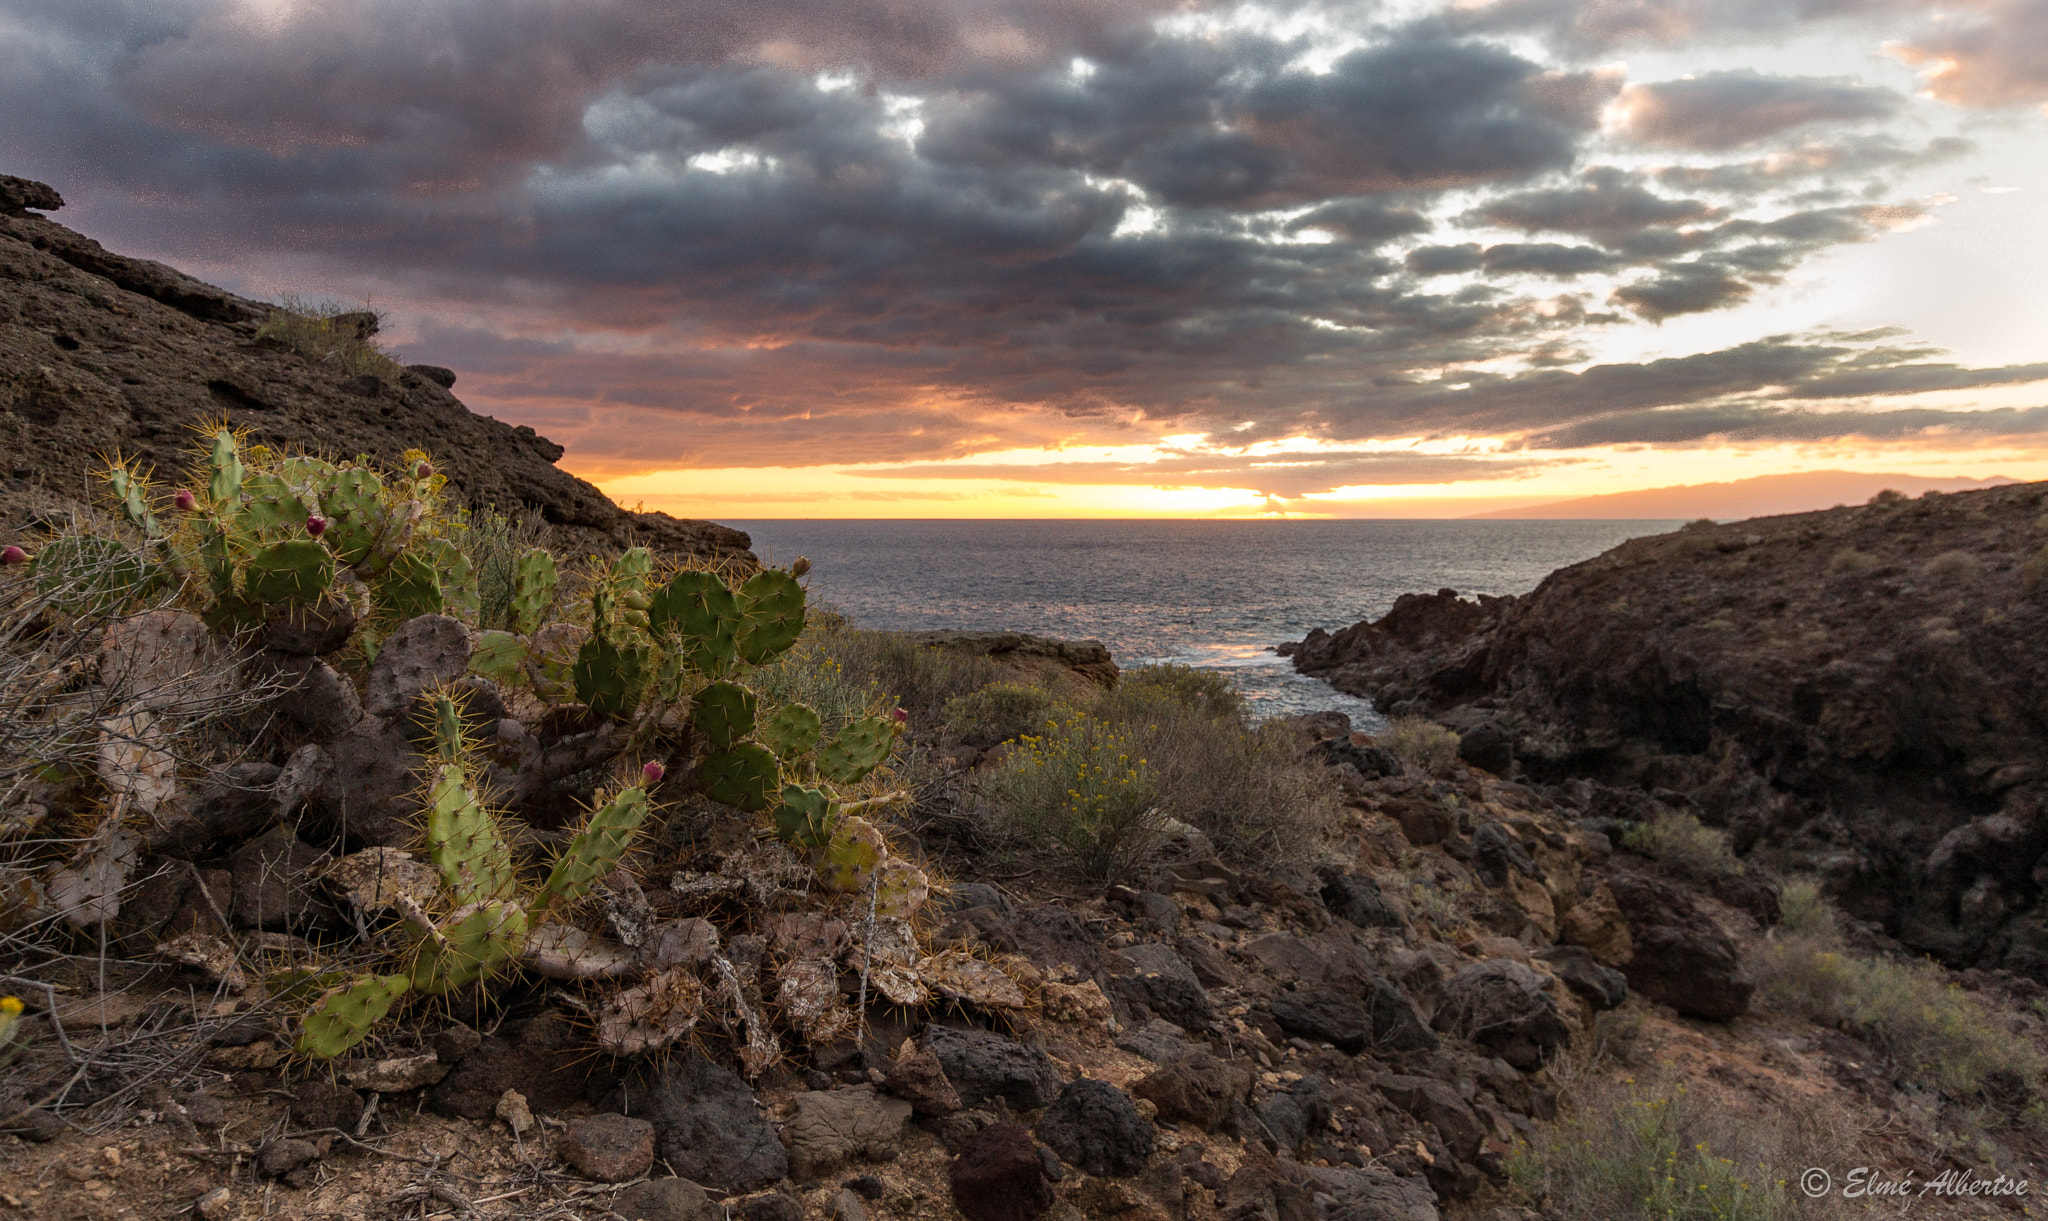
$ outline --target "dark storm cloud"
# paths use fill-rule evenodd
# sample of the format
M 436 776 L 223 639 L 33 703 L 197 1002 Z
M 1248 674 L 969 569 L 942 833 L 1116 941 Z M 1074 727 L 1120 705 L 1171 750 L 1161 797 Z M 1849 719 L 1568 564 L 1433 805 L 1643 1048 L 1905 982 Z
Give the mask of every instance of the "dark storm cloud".
M 1638 142 L 1661 147 L 1715 151 L 1741 146 L 1805 125 L 1886 118 L 1898 111 L 1903 99 L 1888 90 L 1865 87 L 1849 81 L 1769 76 L 1750 71 L 1728 71 L 1686 79 L 1627 86 L 1618 99 L 1626 117 L 1625 131 Z
M 1935 155 L 1876 134 L 1821 141 L 1810 126 L 1883 108 L 1827 82 L 1718 77 L 1633 87 L 1644 135 L 1700 153 L 1797 129 L 1796 141 L 1648 174 L 1585 163 L 1623 79 L 1475 34 L 1472 14 L 1387 26 L 1349 15 L 1362 45 L 1311 71 L 1309 41 L 1257 33 L 1162 34 L 1152 18 L 1201 8 L 1178 0 L 358 0 L 252 5 L 233 0 L 0 0 L 0 168 L 50 179 L 75 202 L 63 216 L 112 244 L 265 282 L 348 277 L 401 318 L 465 317 L 464 326 L 424 326 L 406 355 L 460 368 L 468 401 L 556 435 L 588 466 L 893 463 L 1122 436 L 1142 442 L 1164 426 L 1356 440 L 1481 426 L 1521 431 L 1836 378 L 1940 379 L 1924 355 L 1856 345 L 1853 368 L 1831 343 L 1779 341 L 1670 363 L 1564 372 L 1590 328 L 1727 307 L 1821 251 L 1868 238 L 1901 215 L 1872 205 L 1873 177 Z M 1395 480 L 1388 458 L 1351 456 L 1277 467 L 1292 486 Z M 1548 8 L 1484 9 L 1493 29 L 1546 28 Z M 1229 479 L 1240 466 L 1197 455 L 1175 477 Z M 1619 29 L 1660 9 L 1604 6 Z

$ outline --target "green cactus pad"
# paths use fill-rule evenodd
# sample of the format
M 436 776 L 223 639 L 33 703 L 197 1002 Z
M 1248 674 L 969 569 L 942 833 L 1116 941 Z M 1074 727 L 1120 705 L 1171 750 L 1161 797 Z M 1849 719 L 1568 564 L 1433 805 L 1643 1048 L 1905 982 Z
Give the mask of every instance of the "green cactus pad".
M 425 614 L 439 614 L 446 608 L 441 585 L 431 559 L 420 551 L 408 550 L 399 554 L 372 586 L 375 601 L 395 619 L 406 620 Z
M 502 685 L 514 685 L 524 677 L 528 653 L 527 647 L 520 637 L 509 632 L 490 630 L 479 633 L 469 661 L 469 670 Z
M 355 565 L 364 559 L 386 524 L 387 515 L 383 505 L 383 483 L 374 471 L 358 467 L 338 470 L 321 493 L 321 504 L 330 524 L 322 539 L 344 564 Z
M 310 539 L 299 539 L 272 544 L 251 557 L 244 571 L 246 595 L 253 601 L 264 604 L 312 602 L 328 589 L 334 579 L 334 562 L 324 546 Z
M 820 872 L 827 884 L 838 891 L 849 893 L 863 891 L 888 855 L 886 842 L 878 828 L 865 819 L 852 815 L 843 815 L 834 822 L 831 836 L 819 855 Z
M 650 804 L 644 787 L 629 787 L 592 813 L 584 828 L 575 835 L 555 864 L 546 883 L 546 894 L 551 902 L 574 903 L 616 867 L 648 813 Z
M 788 844 L 808 850 L 820 848 L 829 841 L 835 817 L 836 804 L 829 793 L 819 788 L 790 784 L 783 787 L 780 794 L 781 800 L 771 814 L 777 835 Z
M 295 1052 L 321 1059 L 331 1059 L 354 1047 L 411 987 L 410 981 L 404 976 L 361 976 L 348 985 L 330 992 L 319 1000 L 302 1020 L 300 1033 L 294 1045 Z
M 698 778 L 699 791 L 711 799 L 752 812 L 760 812 L 769 808 L 770 798 L 780 784 L 780 770 L 774 755 L 757 743 L 746 741 L 708 757 L 699 767 Z
M 761 728 L 757 737 L 785 763 L 793 762 L 810 752 L 819 740 L 823 721 L 814 710 L 801 703 L 791 703 L 778 710 Z
M 681 639 L 684 655 L 699 672 L 715 677 L 729 673 L 737 658 L 736 636 L 742 623 L 738 603 L 729 587 L 715 573 L 685 570 L 652 595 L 648 615 L 650 630 L 663 637 L 673 633 Z
M 635 546 L 624 551 L 613 564 L 612 577 L 622 591 L 644 591 L 653 570 L 653 558 L 648 548 Z
M 639 701 L 649 660 L 648 649 L 632 644 L 621 647 L 594 633 L 579 649 L 572 671 L 578 699 L 597 715 L 617 719 L 629 718 Z
M 435 538 L 414 544 L 433 567 L 441 593 L 445 612 L 469 624 L 474 624 L 481 612 L 481 595 L 473 565 L 467 555 L 451 539 Z
M 882 862 L 874 877 L 875 915 L 885 918 L 907 919 L 914 915 L 930 895 L 930 882 L 923 870 L 899 858 L 891 857 Z
M 709 684 L 696 695 L 690 722 L 716 750 L 727 750 L 754 730 L 756 722 L 757 701 L 753 692 L 736 683 L 721 681 Z
M 311 509 L 283 479 L 274 474 L 259 472 L 247 477 L 243 483 L 243 502 L 240 524 L 245 533 L 260 539 L 286 538 L 301 532 Z
M 739 655 L 750 664 L 762 664 L 792 647 L 800 636 L 805 622 L 805 592 L 793 576 L 779 570 L 764 570 L 748 580 L 737 597 L 744 620 L 736 641 Z
M 523 944 L 530 924 L 526 912 L 514 903 L 488 902 L 452 912 L 450 922 L 439 930 L 440 937 L 427 936 L 421 943 L 411 973 L 411 986 L 424 993 L 439 995 L 469 984 L 512 961 Z
M 122 465 L 114 465 L 106 472 L 105 478 L 125 518 L 147 538 L 154 540 L 161 537 L 162 531 L 150 506 L 146 482 L 137 473 Z
M 236 440 L 231 430 L 221 429 L 213 434 L 207 463 L 210 474 L 208 490 L 210 500 L 217 505 L 225 505 L 236 499 L 240 492 L 244 474 Z
M 461 763 L 443 763 L 430 789 L 425 835 L 429 859 L 441 873 L 448 892 L 459 905 L 506 898 L 518 888 L 509 847 L 500 834 L 496 820 L 482 804 Z
M 511 606 L 514 630 L 521 635 L 532 635 L 545 621 L 545 615 L 552 605 L 558 580 L 556 565 L 551 555 L 543 549 L 533 548 L 519 556 L 515 562 Z
M 849 785 L 856 783 L 887 761 L 894 749 L 900 726 L 890 717 L 869 716 L 851 723 L 818 751 L 816 764 L 820 774 L 837 783 Z

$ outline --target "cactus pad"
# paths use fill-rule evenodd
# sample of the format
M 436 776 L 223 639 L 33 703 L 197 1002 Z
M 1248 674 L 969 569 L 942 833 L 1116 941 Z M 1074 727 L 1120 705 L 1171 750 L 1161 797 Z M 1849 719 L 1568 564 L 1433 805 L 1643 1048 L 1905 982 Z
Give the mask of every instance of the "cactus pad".
M 851 723 L 818 751 L 817 768 L 822 775 L 836 783 L 850 785 L 856 783 L 887 761 L 894 749 L 900 726 L 891 717 L 869 716 Z
M 436 935 L 429 935 L 421 944 L 411 972 L 411 987 L 425 993 L 439 995 L 470 983 L 510 962 L 525 941 L 529 920 L 523 909 L 513 903 L 489 902 L 457 909 Z
M 782 789 L 779 803 L 771 813 L 776 832 L 781 839 L 794 846 L 805 849 L 818 849 L 829 841 L 834 820 L 834 803 L 829 793 L 814 787 L 791 784 Z
M 449 893 L 459 905 L 506 898 L 518 887 L 509 848 L 499 833 L 497 823 L 479 799 L 462 765 L 443 763 L 430 790 L 426 827 L 428 857 L 441 873 Z
M 232 432 L 222 427 L 213 434 L 207 460 L 210 475 L 208 489 L 210 500 L 217 505 L 224 505 L 236 499 L 240 492 L 244 474 L 236 440 Z
M 530 635 L 540 627 L 548 610 L 552 605 L 558 580 L 557 569 L 552 557 L 545 549 L 533 548 L 520 555 L 515 562 L 511 606 L 514 630 L 521 635 Z
M 722 681 L 709 684 L 697 694 L 690 722 L 716 750 L 727 750 L 754 730 L 756 722 L 757 701 L 753 692 L 736 683 Z
M 649 659 L 645 646 L 629 644 L 622 647 L 594 633 L 580 647 L 572 671 L 577 696 L 594 714 L 609 718 L 622 719 L 631 715 L 639 700 Z
M 321 493 L 321 504 L 330 524 L 323 539 L 343 563 L 354 565 L 364 559 L 387 522 L 382 502 L 383 484 L 376 472 L 362 468 L 348 468 L 336 472 Z
M 331 585 L 334 575 L 333 559 L 322 544 L 306 539 L 276 543 L 260 551 L 249 560 L 245 570 L 245 586 L 248 597 L 258 603 L 308 603 L 314 601 Z
M 550 902 L 573 903 L 582 898 L 596 882 L 616 867 L 648 813 L 649 801 L 644 787 L 629 787 L 593 812 L 584 827 L 573 838 L 551 870 L 545 889 Z
M 765 811 L 780 782 L 780 771 L 775 757 L 765 748 L 754 742 L 740 742 L 731 749 L 713 754 L 699 768 L 699 791 L 713 800 L 753 812 Z
M 146 482 L 141 476 L 122 465 L 116 464 L 106 472 L 105 478 L 125 518 L 148 539 L 160 538 L 161 530 L 150 506 Z
M 445 612 L 473 626 L 481 612 L 481 596 L 474 567 L 466 553 L 447 538 L 433 538 L 416 545 L 435 572 Z
M 354 1047 L 410 988 L 410 981 L 405 976 L 363 976 L 324 995 L 305 1016 L 294 1049 L 297 1053 L 323 1059 L 331 1059 Z
M 875 912 L 880 917 L 907 919 L 916 913 L 930 895 L 930 882 L 923 870 L 899 858 L 891 857 L 883 862 L 874 874 Z
M 649 628 L 659 635 L 675 634 L 681 638 L 684 654 L 699 672 L 716 677 L 729 673 L 737 657 L 736 637 L 742 623 L 738 603 L 729 587 L 716 574 L 703 571 L 682 571 L 652 595 L 648 612 Z
M 469 670 L 502 685 L 514 684 L 524 676 L 524 668 L 528 658 L 527 646 L 519 637 L 509 632 L 492 630 L 478 633 L 469 663 Z
M 431 560 L 420 552 L 408 550 L 399 554 L 374 584 L 376 601 L 396 619 L 405 620 L 425 614 L 441 613 L 445 605 L 440 583 Z
M 750 664 L 762 664 L 792 647 L 800 636 L 805 622 L 805 591 L 787 571 L 765 570 L 746 581 L 737 598 L 744 621 L 736 639 L 739 655 Z
M 813 710 L 800 702 L 783 706 L 761 727 L 757 737 L 784 762 L 791 762 L 809 753 L 817 743 L 822 727 L 821 717 Z
M 834 822 L 831 836 L 819 855 L 819 868 L 827 884 L 842 892 L 858 892 L 864 890 L 888 855 L 887 845 L 879 829 L 865 819 L 851 815 L 843 815 Z
M 311 512 L 311 507 L 276 474 L 261 472 L 245 477 L 242 487 L 244 501 L 239 521 L 240 528 L 248 534 L 261 538 L 276 538 L 298 529 Z

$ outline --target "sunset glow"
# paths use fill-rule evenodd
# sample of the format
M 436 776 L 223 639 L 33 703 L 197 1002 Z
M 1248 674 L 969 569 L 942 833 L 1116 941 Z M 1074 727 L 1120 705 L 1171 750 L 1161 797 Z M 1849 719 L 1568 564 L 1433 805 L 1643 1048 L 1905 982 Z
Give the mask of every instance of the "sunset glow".
M 80 231 L 250 293 L 366 304 L 387 315 L 382 341 L 405 360 L 452 367 L 468 405 L 565 445 L 563 463 L 624 503 L 714 517 L 1455 516 L 1637 489 L 1826 470 L 1950 479 L 2048 478 L 2048 121 L 2047 10 L 2031 0 L 1829 4 L 1822 15 L 1737 3 L 1291 5 L 1124 2 L 880 5 L 768 0 L 697 22 L 668 2 L 175 0 L 138 25 L 107 6 L 0 0 L 0 150 L 9 171 L 58 184 Z

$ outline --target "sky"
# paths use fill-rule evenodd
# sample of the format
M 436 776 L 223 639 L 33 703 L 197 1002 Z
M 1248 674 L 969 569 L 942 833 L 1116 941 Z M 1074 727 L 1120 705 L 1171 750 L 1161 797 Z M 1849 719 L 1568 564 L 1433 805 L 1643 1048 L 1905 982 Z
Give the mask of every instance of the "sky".
M 699 517 L 1452 516 L 1609 492 L 1826 469 L 1961 478 L 2048 476 L 2048 0 L 1394 0 L 1388 3 L 1210 3 L 1194 0 L 0 0 L 0 171 L 52 183 L 69 204 L 59 219 L 117 250 L 158 258 L 249 295 L 375 307 L 400 358 L 451 367 L 472 409 L 535 428 L 568 448 L 562 463 L 624 503 Z

